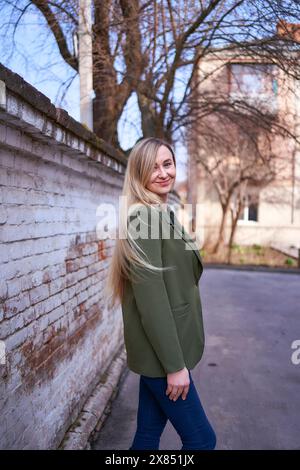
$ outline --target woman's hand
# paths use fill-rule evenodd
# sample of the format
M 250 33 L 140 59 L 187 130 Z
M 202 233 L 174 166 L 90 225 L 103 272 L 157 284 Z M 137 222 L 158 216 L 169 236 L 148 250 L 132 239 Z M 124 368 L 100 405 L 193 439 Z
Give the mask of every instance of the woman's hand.
M 166 391 L 166 395 L 170 394 L 169 397 L 172 400 L 176 401 L 178 397 L 182 394 L 182 399 L 185 400 L 189 389 L 190 381 L 188 369 L 185 367 L 179 371 L 172 373 L 167 373 L 167 380 L 168 386 Z

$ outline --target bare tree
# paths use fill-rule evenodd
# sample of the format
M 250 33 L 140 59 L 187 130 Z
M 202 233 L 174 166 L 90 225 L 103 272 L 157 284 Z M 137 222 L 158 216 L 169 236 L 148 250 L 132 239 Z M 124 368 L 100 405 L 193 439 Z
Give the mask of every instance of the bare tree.
M 224 250 L 226 245 L 225 228 L 227 217 L 230 216 L 230 229 L 228 262 L 239 217 L 245 205 L 245 195 L 252 191 L 253 201 L 257 200 L 260 191 L 275 181 L 283 183 L 291 180 L 290 170 L 295 149 L 299 143 L 299 132 L 295 127 L 295 123 L 300 122 L 295 96 L 296 78 L 291 74 L 272 66 L 258 55 L 251 57 L 254 61 L 249 63 L 249 56 L 241 51 L 239 55 L 220 55 L 217 60 L 208 61 L 202 65 L 200 77 L 205 75 L 206 85 L 195 89 L 195 95 L 191 101 L 191 124 L 188 128 L 187 137 L 191 151 L 199 165 L 204 169 L 204 177 L 201 182 L 207 180 L 211 186 L 205 187 L 210 192 L 210 187 L 214 189 L 222 209 L 222 215 L 217 239 L 213 247 L 213 253 L 220 249 Z M 245 64 L 251 79 L 246 90 L 242 89 Z M 230 83 L 233 79 L 229 68 L 237 65 L 239 75 L 236 83 Z M 259 93 L 255 86 L 258 79 L 260 88 Z M 200 109 L 203 113 L 199 120 Z M 209 74 L 204 73 L 209 70 Z
M 135 92 L 141 118 L 142 136 L 156 135 L 164 137 L 173 143 L 182 138 L 184 129 L 191 121 L 189 101 L 192 95 L 193 86 L 200 86 L 194 78 L 202 59 L 208 55 L 228 50 L 243 49 L 250 55 L 260 55 L 294 75 L 298 73 L 296 65 L 299 58 L 283 53 L 276 31 L 278 21 L 284 19 L 292 22 L 299 19 L 300 6 L 298 1 L 260 0 L 151 0 L 94 0 L 93 7 L 94 22 L 93 29 L 93 47 L 94 63 L 93 78 L 95 94 L 94 111 L 94 129 L 98 135 L 114 145 L 120 148 L 117 126 L 130 96 Z M 0 0 L 0 5 L 11 5 L 11 17 L 2 24 L 2 36 L 13 35 L 27 10 L 33 6 L 39 11 L 55 38 L 61 55 L 67 64 L 77 73 L 78 65 L 71 38 L 78 26 L 78 1 L 72 0 Z M 197 103 L 198 119 L 210 112 L 216 103 Z M 292 49 L 298 44 L 287 30 L 285 43 L 287 48 Z

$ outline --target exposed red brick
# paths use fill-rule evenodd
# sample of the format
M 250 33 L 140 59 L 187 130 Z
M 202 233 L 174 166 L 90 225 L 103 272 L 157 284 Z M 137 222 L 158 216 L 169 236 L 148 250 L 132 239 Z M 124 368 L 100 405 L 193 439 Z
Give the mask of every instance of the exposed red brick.
M 66 272 L 68 273 L 73 272 L 78 270 L 80 266 L 80 264 L 78 260 L 66 260 Z
M 83 302 L 79 304 L 79 308 L 80 314 L 83 314 L 85 310 L 85 302 Z
M 98 243 L 98 257 L 99 261 L 104 260 L 107 258 L 105 242 L 105 240 L 99 240 Z
M 25 360 L 20 370 L 24 383 L 27 389 L 34 388 L 36 384 L 42 381 L 50 381 L 55 376 L 55 372 L 60 363 L 66 360 L 70 360 L 75 352 L 80 348 L 80 344 L 84 341 L 86 336 L 98 326 L 102 319 L 102 311 L 97 303 L 90 308 L 88 317 L 85 323 L 69 336 L 67 334 L 67 327 L 62 327 L 55 332 L 52 325 L 49 327 L 51 331 L 47 343 L 41 348 L 36 348 L 32 339 L 26 341 L 21 350 L 24 356 Z
M 44 272 L 42 280 L 43 280 L 43 283 L 47 283 L 51 282 L 51 276 L 47 270 L 46 272 Z

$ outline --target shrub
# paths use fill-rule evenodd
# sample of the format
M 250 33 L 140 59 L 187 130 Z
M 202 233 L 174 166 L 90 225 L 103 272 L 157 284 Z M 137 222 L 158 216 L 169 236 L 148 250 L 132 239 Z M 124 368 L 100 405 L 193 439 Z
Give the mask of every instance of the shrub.
M 234 243 L 231 245 L 231 249 L 238 250 L 240 247 L 238 244 Z
M 255 251 L 260 252 L 262 248 L 261 245 L 257 244 L 253 244 L 252 247 Z

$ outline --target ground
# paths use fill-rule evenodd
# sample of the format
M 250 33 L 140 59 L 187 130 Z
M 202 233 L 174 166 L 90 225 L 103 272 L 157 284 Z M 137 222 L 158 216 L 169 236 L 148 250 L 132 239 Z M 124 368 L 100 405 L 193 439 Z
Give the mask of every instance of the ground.
M 217 434 L 217 449 L 300 449 L 299 393 L 300 381 L 300 365 L 294 365 L 291 359 L 293 351 L 291 347 L 292 341 L 300 339 L 300 320 L 299 309 L 300 301 L 299 274 L 272 272 L 265 272 L 207 268 L 203 273 L 199 285 L 202 303 L 206 340 L 205 352 L 202 359 L 192 371 L 192 376 L 205 410 Z M 138 375 L 129 371 L 122 384 L 109 416 L 94 445 L 95 449 L 127 450 L 131 444 L 135 429 L 136 412 L 138 401 Z M 181 440 L 169 421 L 161 437 L 160 450 L 181 449 Z

